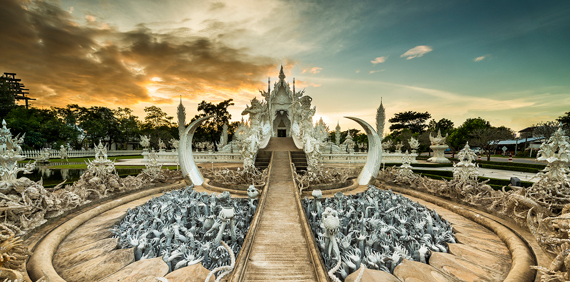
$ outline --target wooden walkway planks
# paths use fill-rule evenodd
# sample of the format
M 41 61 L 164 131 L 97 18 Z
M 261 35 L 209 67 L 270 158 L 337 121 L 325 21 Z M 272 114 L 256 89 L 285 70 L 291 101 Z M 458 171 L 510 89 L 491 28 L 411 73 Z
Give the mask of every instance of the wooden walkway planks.
M 309 250 L 300 222 L 299 214 L 296 205 L 288 151 L 274 151 L 272 169 L 269 183 L 267 199 L 262 215 L 257 235 L 254 240 L 251 254 L 246 268 L 244 281 L 317 281 L 310 257 Z M 292 142 L 290 140 L 282 140 Z

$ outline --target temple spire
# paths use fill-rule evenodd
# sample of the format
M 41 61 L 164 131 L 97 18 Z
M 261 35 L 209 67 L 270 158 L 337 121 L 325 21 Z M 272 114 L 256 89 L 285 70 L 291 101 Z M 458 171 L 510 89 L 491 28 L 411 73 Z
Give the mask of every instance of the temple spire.
M 283 67 L 281 64 L 281 67 L 279 77 L 282 82 L 284 80 L 286 76 L 285 76 L 283 71 Z
M 293 78 L 293 93 L 295 96 L 295 78 Z
M 268 90 L 267 92 L 269 95 L 270 91 L 270 77 L 268 77 Z

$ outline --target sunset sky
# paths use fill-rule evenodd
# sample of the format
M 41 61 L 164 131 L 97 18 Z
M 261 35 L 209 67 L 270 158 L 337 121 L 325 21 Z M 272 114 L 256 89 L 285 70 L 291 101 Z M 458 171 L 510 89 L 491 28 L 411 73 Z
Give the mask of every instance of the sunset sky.
M 356 128 L 357 124 L 341 117 L 347 115 L 360 117 L 372 123 L 382 96 L 388 119 L 398 112 L 411 110 L 431 113 L 434 119 L 449 118 L 458 126 L 467 118 L 482 117 L 497 126 L 504 125 L 517 131 L 540 121 L 552 120 L 570 110 L 570 1 L 479 1 L 396 0 L 392 1 L 268 1 L 108 0 L 69 0 L 47 1 L 3 0 L 0 9 L 0 72 L 15 72 L 30 91 L 35 107 L 63 106 L 74 103 L 84 106 L 130 107 L 143 119 L 145 106 L 157 105 L 174 117 L 180 94 L 190 119 L 196 112 L 196 104 L 203 100 L 217 102 L 233 97 L 237 104 L 230 109 L 234 120 L 239 120 L 245 104 L 267 86 L 267 76 L 276 81 L 280 65 L 284 66 L 288 81 L 297 80 L 297 89 L 305 88 L 317 107 L 317 117 L 322 117 L 332 129 L 339 120 L 342 127 Z

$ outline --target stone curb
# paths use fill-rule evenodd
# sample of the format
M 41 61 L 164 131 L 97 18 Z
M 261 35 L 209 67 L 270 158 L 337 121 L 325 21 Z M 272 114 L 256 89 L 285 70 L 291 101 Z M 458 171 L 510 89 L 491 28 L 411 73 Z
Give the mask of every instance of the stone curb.
M 359 187 L 360 186 L 356 180 L 356 179 L 357 178 L 349 180 L 353 183 L 349 185 L 349 186 L 331 189 L 321 190 L 323 196 L 328 195 L 333 195 L 337 193 L 338 192 L 343 192 L 351 191 Z M 300 196 L 304 197 L 305 196 L 312 196 L 312 190 L 310 191 L 304 190 Z
M 55 270 L 52 263 L 52 259 L 60 243 L 75 229 L 88 220 L 104 212 L 124 204 L 141 198 L 166 191 L 184 187 L 184 184 L 174 184 L 146 190 L 120 198 L 116 199 L 93 208 L 65 222 L 53 230 L 42 239 L 36 246 L 33 254 L 28 261 L 27 266 L 28 274 L 33 281 L 40 279 L 43 275 L 42 270 L 50 278 L 52 282 L 66 282 Z
M 501 240 L 506 244 L 511 253 L 512 261 L 511 268 L 504 282 L 530 282 L 535 281 L 536 271 L 529 267 L 537 264 L 534 254 L 528 245 L 515 233 L 510 229 L 499 223 L 487 217 L 468 210 L 456 204 L 450 203 L 434 196 L 413 190 L 406 189 L 390 185 L 385 186 L 396 192 L 416 197 L 454 212 L 488 228 L 498 235 Z
M 206 178 L 204 182 L 201 186 L 207 190 L 219 193 L 225 192 L 226 191 L 232 193 L 230 194 L 235 194 L 245 196 L 247 196 L 247 191 L 233 189 L 229 188 L 225 188 L 211 185 L 210 183 L 210 179 Z

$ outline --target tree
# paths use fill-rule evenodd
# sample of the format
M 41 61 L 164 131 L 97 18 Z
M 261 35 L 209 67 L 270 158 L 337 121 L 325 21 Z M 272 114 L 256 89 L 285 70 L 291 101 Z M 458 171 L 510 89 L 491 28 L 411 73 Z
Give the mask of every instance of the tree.
M 514 132 L 510 129 L 503 126 L 499 127 L 489 127 L 481 128 L 473 130 L 470 135 L 471 139 L 469 141 L 471 145 L 483 148 L 485 152 L 487 157 L 487 161 L 490 161 L 490 158 L 493 152 L 496 152 L 498 146 L 499 141 L 510 139 L 514 137 Z
M 435 121 L 435 119 L 430 120 L 429 124 L 428 125 L 428 131 L 435 132 L 441 131 L 441 134 L 444 135 L 447 133 L 451 133 L 451 132 L 454 128 L 454 124 L 451 120 L 444 118 L 443 118 L 438 121 Z
M 554 121 L 547 121 L 545 122 L 540 122 L 536 124 L 533 125 L 534 128 L 532 133 L 533 137 L 537 138 L 544 137 L 547 141 L 558 129 L 559 123 Z
M 199 104 L 197 108 L 199 112 L 191 121 L 192 122 L 202 117 L 213 115 L 211 119 L 204 121 L 203 125 L 196 130 L 195 136 L 195 140 L 200 141 L 209 141 L 215 144 L 218 142 L 222 133 L 223 125 L 228 123 L 228 128 L 229 134 L 233 134 L 238 123 L 230 123 L 231 115 L 228 110 L 228 106 L 234 106 L 233 99 L 228 99 L 216 104 L 204 101 Z
M 491 126 L 489 122 L 479 117 L 477 118 L 469 118 L 459 127 L 451 133 L 447 139 L 447 143 L 451 149 L 453 156 L 456 151 L 464 147 L 470 137 L 469 136 L 477 129 L 487 128 Z
M 106 142 L 110 145 L 119 138 L 119 123 L 112 110 L 106 107 L 93 106 L 89 108 L 77 107 L 79 126 L 85 133 L 85 139 L 89 140 L 92 145 L 100 141 Z
M 427 126 L 425 123 L 432 116 L 427 112 L 423 113 L 411 111 L 396 113 L 394 117 L 388 120 L 392 124 L 389 129 L 398 135 L 403 129 L 409 129 L 413 133 L 420 133 L 424 132 Z
M 139 126 L 140 122 L 137 117 L 132 114 L 132 110 L 128 108 L 123 108 L 119 107 L 117 110 L 113 110 L 118 122 L 118 128 L 120 133 L 117 141 L 122 142 L 123 144 L 123 148 L 126 149 L 128 148 L 128 142 L 130 142 L 137 139 L 140 132 Z
M 563 124 L 563 128 L 566 130 L 566 134 L 569 135 L 570 133 L 570 112 L 566 112 L 565 115 L 561 116 L 558 118 L 557 119 L 558 122 Z
M 167 113 L 163 112 L 162 109 L 156 106 L 145 107 L 144 111 L 148 114 L 144 118 L 145 121 L 142 127 L 142 132 L 145 134 L 150 134 L 151 139 L 150 141 L 152 147 L 158 147 L 158 140 L 161 139 L 166 143 L 169 140 L 173 138 L 178 135 L 177 125 L 172 122 L 173 117 L 167 115 Z
M 21 135 L 25 134 L 23 149 L 39 149 L 43 147 L 50 147 L 55 148 L 77 137 L 77 129 L 68 126 L 57 117 L 57 113 L 53 110 L 49 109 L 41 109 L 33 108 L 27 109 L 24 107 L 15 107 L 6 117 L 7 127 L 10 128 L 13 135 Z

